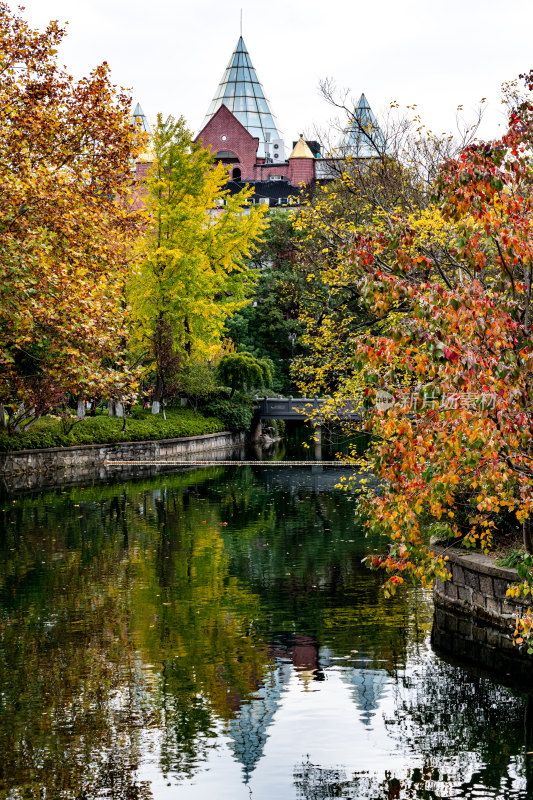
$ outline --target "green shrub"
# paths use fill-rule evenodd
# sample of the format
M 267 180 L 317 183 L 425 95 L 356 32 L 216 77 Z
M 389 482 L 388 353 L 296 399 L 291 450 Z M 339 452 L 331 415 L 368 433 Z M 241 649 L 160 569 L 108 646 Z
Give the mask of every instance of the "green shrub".
M 251 401 L 223 399 L 216 399 L 206 405 L 205 412 L 221 420 L 225 424 L 225 429 L 236 432 L 245 431 L 250 431 L 253 414 L 253 405 Z
M 196 413 L 199 407 L 215 397 L 219 393 L 219 388 L 216 383 L 214 370 L 210 368 L 206 362 L 192 361 L 185 366 L 180 373 L 179 378 L 179 385 L 180 393 L 186 396 L 192 409 Z
M 516 568 L 527 560 L 531 560 L 526 551 L 522 549 L 513 550 L 505 556 L 498 559 L 494 562 L 498 566 Z
M 219 432 L 228 429 L 225 422 L 213 416 L 194 415 L 190 409 L 176 409 L 167 412 L 167 420 L 136 407 L 132 416 L 127 418 L 126 431 L 122 431 L 123 419 L 105 416 L 89 417 L 80 422 L 67 434 L 63 433 L 59 421 L 48 418 L 41 419 L 28 431 L 10 436 L 5 433 L 0 433 L 0 451 L 4 452 L 25 449 L 36 449 L 87 444 L 101 444 L 125 441 L 141 441 L 202 435 Z

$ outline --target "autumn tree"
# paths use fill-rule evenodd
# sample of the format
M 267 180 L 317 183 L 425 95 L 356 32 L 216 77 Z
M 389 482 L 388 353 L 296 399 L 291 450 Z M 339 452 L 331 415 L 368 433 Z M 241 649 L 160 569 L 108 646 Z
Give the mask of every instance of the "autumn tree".
M 252 288 L 254 279 L 246 261 L 265 226 L 264 209 L 246 205 L 251 195 L 247 189 L 231 197 L 224 188 L 228 178 L 226 169 L 220 164 L 214 167 L 211 153 L 193 140 L 183 118 L 163 120 L 159 115 L 152 141 L 154 164 L 147 181 L 146 205 L 149 217 L 147 229 L 140 248 L 140 265 L 130 281 L 129 296 L 132 307 L 132 344 L 155 377 L 154 413 L 158 413 L 160 402 L 171 394 L 181 368 L 190 358 L 197 359 L 206 356 L 219 342 L 225 321 L 245 300 Z M 157 344 L 163 336 L 165 343 L 163 351 Z
M 2 1 L 0 5 L 0 179 L 2 186 L 0 201 L 0 410 L 10 430 L 23 426 L 65 400 L 67 394 L 122 396 L 130 389 L 131 378 L 121 362 L 120 352 L 124 334 L 123 287 L 137 220 L 128 203 L 131 160 L 136 150 L 136 133 L 129 119 L 129 98 L 111 84 L 107 63 L 99 66 L 87 77 L 76 82 L 57 65 L 56 51 L 65 33 L 54 21 L 42 32 L 31 30 L 21 16 Z
M 510 522 L 522 526 L 526 549 L 531 549 L 530 518 L 533 508 L 533 343 L 531 331 L 532 239 L 531 141 L 533 134 L 533 106 L 529 96 L 511 109 L 508 131 L 498 141 L 470 144 L 441 165 L 426 202 L 417 208 L 398 203 L 386 209 L 373 208 L 364 224 L 351 226 L 349 247 L 341 246 L 320 274 L 332 298 L 349 296 L 358 308 L 342 328 L 329 324 L 327 310 L 321 323 L 336 351 L 343 349 L 349 359 L 337 388 L 339 398 L 359 394 L 367 406 L 367 427 L 375 441 L 368 458 L 381 487 L 380 493 L 369 493 L 360 505 L 372 530 L 384 532 L 392 540 L 388 557 L 374 559 L 373 564 L 389 573 L 385 591 L 391 592 L 407 576 L 429 584 L 435 576 L 446 577 L 443 558 L 432 551 L 430 536 L 459 537 L 472 546 L 490 547 L 495 530 Z M 316 345 L 317 360 L 308 366 L 311 380 L 320 381 L 320 370 L 328 370 L 327 342 L 322 338 Z M 378 389 L 388 390 L 395 400 L 388 409 L 378 410 L 375 402 Z M 531 91 L 533 75 L 524 76 Z
M 463 124 L 454 135 L 436 135 L 424 127 L 412 108 L 410 116 L 393 107 L 388 117 L 373 128 L 366 125 L 357 106 L 349 103 L 346 93 L 339 93 L 331 81 L 323 81 L 320 88 L 325 100 L 344 115 L 344 121 L 335 123 L 333 136 L 350 131 L 364 157 L 355 156 L 349 148 L 333 145 L 331 135 L 316 133 L 322 139 L 323 163 L 329 179 L 305 200 L 293 223 L 298 236 L 299 271 L 306 279 L 308 289 L 300 301 L 300 321 L 304 329 L 300 342 L 303 353 L 293 368 L 293 376 L 306 394 L 334 394 L 349 379 L 360 373 L 354 349 L 363 330 L 378 332 L 389 320 L 389 315 L 371 309 L 359 292 L 354 279 L 351 255 L 366 230 L 392 237 L 404 218 L 417 228 L 420 254 L 429 251 L 437 269 L 447 269 L 454 236 L 453 225 L 444 219 L 432 200 L 436 176 L 445 160 L 453 157 L 471 142 L 477 130 L 479 114 L 471 124 Z M 396 311 L 400 313 L 407 308 L 397 305 Z M 385 248 L 381 256 L 385 261 L 388 257 Z

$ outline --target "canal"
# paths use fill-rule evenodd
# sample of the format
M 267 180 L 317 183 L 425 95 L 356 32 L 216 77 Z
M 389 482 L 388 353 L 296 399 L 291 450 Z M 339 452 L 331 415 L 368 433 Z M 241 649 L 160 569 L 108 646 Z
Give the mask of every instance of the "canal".
M 276 464 L 201 468 L 124 481 L 117 474 L 113 482 L 2 496 L 0 503 L 0 799 L 5 800 L 181 799 L 284 800 L 450 798 L 533 798 L 529 750 L 533 750 L 531 701 L 508 674 L 498 678 L 432 647 L 433 602 L 422 590 L 411 588 L 389 601 L 380 593 L 380 577 L 366 569 L 361 559 L 384 545 L 367 537 L 354 521 L 354 497 L 336 487 L 342 471 L 335 468 L 285 467 L 280 459 Z M 271 457 L 296 458 L 301 452 L 285 448 Z

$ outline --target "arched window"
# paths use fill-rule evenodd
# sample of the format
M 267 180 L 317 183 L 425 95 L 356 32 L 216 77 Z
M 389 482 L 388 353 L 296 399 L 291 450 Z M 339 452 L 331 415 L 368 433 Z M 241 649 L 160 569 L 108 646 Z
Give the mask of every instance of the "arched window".
M 237 167 L 236 166 L 233 170 L 232 175 L 232 179 L 235 181 L 240 181 L 241 179 L 241 169 Z

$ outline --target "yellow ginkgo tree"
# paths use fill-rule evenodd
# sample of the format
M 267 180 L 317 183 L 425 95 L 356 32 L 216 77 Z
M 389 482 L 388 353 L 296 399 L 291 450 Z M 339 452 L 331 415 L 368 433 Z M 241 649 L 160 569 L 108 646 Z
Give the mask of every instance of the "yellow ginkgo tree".
M 158 412 L 161 401 L 168 397 L 184 364 L 191 358 L 205 357 L 219 345 L 225 320 L 244 303 L 254 284 L 253 274 L 246 262 L 266 225 L 264 218 L 266 208 L 249 204 L 251 192 L 247 189 L 231 196 L 224 188 L 228 179 L 227 170 L 220 164 L 214 165 L 211 153 L 193 140 L 183 118 L 163 120 L 159 115 L 152 141 L 154 163 L 147 180 L 146 208 L 147 216 L 146 231 L 140 245 L 139 264 L 129 283 L 129 298 L 132 310 L 132 346 L 139 352 L 154 380 L 154 413 Z

